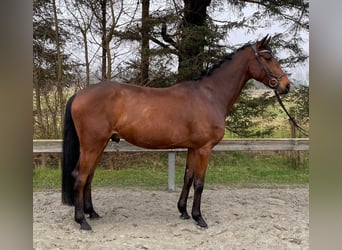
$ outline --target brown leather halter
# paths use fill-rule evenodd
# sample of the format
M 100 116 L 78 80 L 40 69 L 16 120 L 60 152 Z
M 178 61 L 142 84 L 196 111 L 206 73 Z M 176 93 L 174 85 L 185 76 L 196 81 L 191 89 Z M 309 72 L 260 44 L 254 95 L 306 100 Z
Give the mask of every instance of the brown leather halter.
M 279 75 L 271 72 L 265 67 L 260 58 L 260 53 L 268 53 L 272 54 L 272 52 L 268 50 L 263 50 L 259 51 L 256 49 L 256 45 L 255 43 L 252 47 L 253 50 L 258 61 L 262 67 L 266 74 L 269 80 L 268 85 L 268 86 L 273 89 L 277 89 L 279 87 L 280 83 L 280 79 L 287 75 L 284 73 Z

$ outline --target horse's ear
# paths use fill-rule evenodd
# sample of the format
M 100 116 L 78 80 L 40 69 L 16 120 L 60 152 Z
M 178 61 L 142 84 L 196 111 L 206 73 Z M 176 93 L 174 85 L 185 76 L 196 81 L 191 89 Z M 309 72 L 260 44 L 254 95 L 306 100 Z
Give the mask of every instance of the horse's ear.
M 267 33 L 267 35 L 259 41 L 257 41 L 256 45 L 259 49 L 267 46 L 269 43 L 271 39 L 271 35 L 270 37 Z
M 265 42 L 265 46 L 268 45 L 271 40 L 272 37 L 268 35 L 265 37 L 268 37 Z

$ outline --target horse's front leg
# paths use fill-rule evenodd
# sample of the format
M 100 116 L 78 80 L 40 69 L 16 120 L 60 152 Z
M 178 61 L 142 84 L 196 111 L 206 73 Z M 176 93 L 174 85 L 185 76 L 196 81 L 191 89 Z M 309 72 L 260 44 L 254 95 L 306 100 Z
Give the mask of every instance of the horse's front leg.
M 185 219 L 189 219 L 190 217 L 187 211 L 187 201 L 189 193 L 190 188 L 193 182 L 194 174 L 194 170 L 196 162 L 196 161 L 193 149 L 188 149 L 186 167 L 184 177 L 184 181 L 182 190 L 178 203 L 178 209 L 181 214 L 180 218 Z
M 207 228 L 208 226 L 202 216 L 200 207 L 201 205 L 201 198 L 204 186 L 204 183 L 206 171 L 208 165 L 209 159 L 211 152 L 211 148 L 202 148 L 204 149 L 200 149 L 196 150 L 196 156 L 197 162 L 194 173 L 194 197 L 192 211 L 192 216 L 193 218 L 197 223 L 200 227 Z

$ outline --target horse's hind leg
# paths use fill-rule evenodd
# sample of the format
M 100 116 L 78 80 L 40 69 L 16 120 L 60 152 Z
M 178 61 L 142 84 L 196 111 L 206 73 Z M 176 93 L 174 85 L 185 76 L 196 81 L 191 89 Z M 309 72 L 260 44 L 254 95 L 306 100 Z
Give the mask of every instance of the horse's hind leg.
M 101 217 L 95 212 L 95 211 L 93 207 L 91 193 L 91 183 L 94 175 L 94 171 L 90 174 L 89 175 L 87 181 L 84 188 L 84 210 L 85 214 L 89 214 L 89 218 L 92 219 L 96 219 Z
M 96 166 L 96 164 L 100 158 L 106 143 L 105 141 L 96 147 L 92 147 L 92 149 L 81 149 L 80 159 L 78 166 L 73 173 L 75 180 L 75 184 L 74 188 L 75 192 L 75 221 L 81 225 L 81 229 L 86 230 L 91 230 L 90 226 L 87 222 L 85 217 L 85 213 L 89 213 L 92 218 L 98 217 L 97 213 L 94 211 L 91 199 L 91 183 L 92 179 Z

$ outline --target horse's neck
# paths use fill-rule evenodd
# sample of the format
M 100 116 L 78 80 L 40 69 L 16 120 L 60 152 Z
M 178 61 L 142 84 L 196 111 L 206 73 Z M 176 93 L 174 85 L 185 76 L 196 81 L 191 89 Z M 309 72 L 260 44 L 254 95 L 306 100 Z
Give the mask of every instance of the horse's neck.
M 240 94 L 248 79 L 250 78 L 248 74 L 248 56 L 244 55 L 244 53 L 249 53 L 246 51 L 240 51 L 239 53 L 235 54 L 231 60 L 225 62 L 210 75 L 203 79 L 203 85 L 211 89 L 212 93 L 218 101 L 224 115 L 227 115 Z

